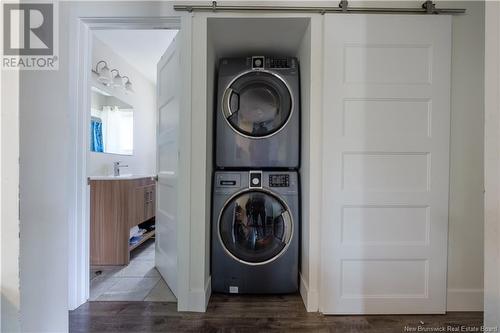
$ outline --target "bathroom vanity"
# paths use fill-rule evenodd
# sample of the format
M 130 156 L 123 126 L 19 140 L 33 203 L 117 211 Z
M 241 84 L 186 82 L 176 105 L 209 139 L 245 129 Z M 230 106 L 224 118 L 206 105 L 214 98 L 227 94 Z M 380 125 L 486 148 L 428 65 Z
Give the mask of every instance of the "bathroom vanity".
M 113 176 L 89 177 L 90 193 L 90 265 L 125 265 L 129 264 L 130 251 L 154 235 L 154 230 L 143 235 L 140 242 L 130 247 L 129 243 L 130 229 L 155 217 L 155 207 L 156 189 L 155 180 L 148 176 L 139 176 L 126 175 L 122 176 Z

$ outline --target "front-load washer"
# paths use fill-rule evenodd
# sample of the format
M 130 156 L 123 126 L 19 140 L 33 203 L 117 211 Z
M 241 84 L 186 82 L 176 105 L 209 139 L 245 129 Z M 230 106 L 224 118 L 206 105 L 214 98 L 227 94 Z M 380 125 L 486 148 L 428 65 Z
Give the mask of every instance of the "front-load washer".
M 253 56 L 254 57 L 221 59 L 218 71 L 218 85 L 216 117 L 216 144 L 215 151 L 217 168 L 298 168 L 299 164 L 300 142 L 300 132 L 299 67 L 297 59 L 292 57 L 275 57 Z
M 254 294 L 259 293 L 292 293 L 298 291 L 299 227 L 299 186 L 298 173 L 293 171 L 217 171 L 214 176 L 211 261 L 211 283 L 213 292 Z

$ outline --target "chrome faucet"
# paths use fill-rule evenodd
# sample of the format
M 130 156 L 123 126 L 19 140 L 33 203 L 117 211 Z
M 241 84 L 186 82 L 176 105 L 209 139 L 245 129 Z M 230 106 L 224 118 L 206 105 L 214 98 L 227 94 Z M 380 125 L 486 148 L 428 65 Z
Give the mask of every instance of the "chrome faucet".
M 128 165 L 123 165 L 119 164 L 122 163 L 119 161 L 115 161 L 117 162 L 113 162 L 113 169 L 114 175 L 115 177 L 120 175 L 120 168 L 124 167 L 128 167 Z

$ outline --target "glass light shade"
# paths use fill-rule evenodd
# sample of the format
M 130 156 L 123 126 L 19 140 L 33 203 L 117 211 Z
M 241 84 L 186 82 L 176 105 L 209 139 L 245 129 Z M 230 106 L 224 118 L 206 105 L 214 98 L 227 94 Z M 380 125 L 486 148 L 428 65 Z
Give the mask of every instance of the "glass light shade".
M 106 85 L 109 85 L 112 81 L 111 73 L 106 64 L 98 73 L 99 73 L 98 81 Z
M 133 93 L 134 91 L 132 87 L 132 82 L 131 84 L 130 80 L 126 80 L 128 81 L 125 84 L 125 88 L 127 92 L 129 92 Z

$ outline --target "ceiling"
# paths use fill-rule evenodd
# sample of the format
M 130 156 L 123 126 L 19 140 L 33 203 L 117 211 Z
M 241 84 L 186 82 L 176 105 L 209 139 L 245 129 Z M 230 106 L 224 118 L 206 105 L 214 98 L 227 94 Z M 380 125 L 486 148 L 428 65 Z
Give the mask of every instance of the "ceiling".
M 249 55 L 284 56 L 282 55 L 292 56 L 296 55 L 310 22 L 309 18 L 275 18 L 271 19 L 259 17 L 245 18 L 233 18 L 215 17 L 208 19 L 208 33 L 211 44 L 219 57 L 245 57 Z
M 119 55 L 133 67 L 151 81 L 156 83 L 156 67 L 159 60 L 177 34 L 178 30 L 154 29 L 156 30 L 94 30 L 94 36 L 109 46 L 115 53 Z

